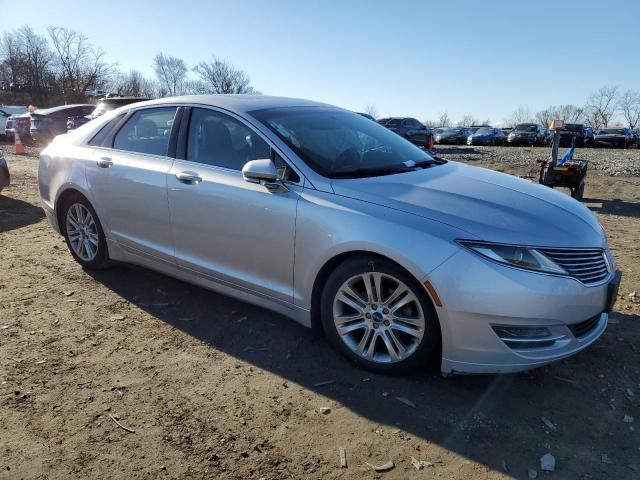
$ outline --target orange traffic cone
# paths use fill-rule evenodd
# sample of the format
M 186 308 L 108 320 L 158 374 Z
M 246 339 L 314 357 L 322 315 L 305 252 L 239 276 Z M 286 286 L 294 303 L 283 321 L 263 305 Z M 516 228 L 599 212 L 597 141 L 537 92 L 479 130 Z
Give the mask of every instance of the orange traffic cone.
M 15 148 L 15 154 L 25 154 L 25 150 L 20 138 L 19 134 L 16 129 L 15 131 L 14 129 L 14 136 L 15 140 L 14 144 Z
M 429 133 L 428 145 L 428 149 L 429 151 L 433 151 L 434 143 L 433 133 Z

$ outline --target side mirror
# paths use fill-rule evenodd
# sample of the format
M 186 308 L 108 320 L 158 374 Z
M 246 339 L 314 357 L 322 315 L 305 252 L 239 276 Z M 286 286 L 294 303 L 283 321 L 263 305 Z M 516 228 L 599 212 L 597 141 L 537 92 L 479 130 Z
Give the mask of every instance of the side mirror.
M 288 190 L 284 183 L 278 179 L 278 174 L 274 162 L 270 159 L 258 159 L 247 162 L 242 169 L 242 173 L 244 180 L 251 183 L 262 184 L 270 191 L 286 191 Z
M 242 169 L 243 178 L 250 183 L 273 182 L 277 180 L 277 171 L 273 162 L 271 159 L 259 159 L 257 160 L 252 160 L 246 163 Z

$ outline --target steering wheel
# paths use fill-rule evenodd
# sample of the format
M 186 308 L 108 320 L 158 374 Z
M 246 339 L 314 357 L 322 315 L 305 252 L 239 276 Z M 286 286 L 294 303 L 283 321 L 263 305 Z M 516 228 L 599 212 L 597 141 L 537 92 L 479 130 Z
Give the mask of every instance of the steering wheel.
M 354 147 L 350 147 L 341 152 L 340 154 L 334 161 L 332 167 L 332 171 L 345 171 L 349 169 L 344 167 L 351 167 L 350 169 L 356 169 L 360 167 L 361 162 L 361 158 L 359 153 Z

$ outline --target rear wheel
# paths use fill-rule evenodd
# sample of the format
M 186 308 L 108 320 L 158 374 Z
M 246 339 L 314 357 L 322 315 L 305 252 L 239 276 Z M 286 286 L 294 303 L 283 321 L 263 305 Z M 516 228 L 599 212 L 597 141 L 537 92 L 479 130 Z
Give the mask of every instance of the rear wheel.
M 384 259 L 360 257 L 350 260 L 339 266 L 330 276 L 324 288 L 321 304 L 321 315 L 323 327 L 329 340 L 343 355 L 365 368 L 381 373 L 395 374 L 426 366 L 437 353 L 440 346 L 440 330 L 435 310 L 425 292 L 417 281 L 397 265 Z
M 102 227 L 95 211 L 86 198 L 78 193 L 65 200 L 61 218 L 61 228 L 68 247 L 74 259 L 84 267 L 90 269 L 101 269 L 110 265 L 106 240 Z

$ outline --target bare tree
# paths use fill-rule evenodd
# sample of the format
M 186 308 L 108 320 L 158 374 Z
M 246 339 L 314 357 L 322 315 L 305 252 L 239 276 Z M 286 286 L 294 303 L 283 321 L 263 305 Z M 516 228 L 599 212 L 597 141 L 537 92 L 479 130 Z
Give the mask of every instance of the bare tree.
M 474 117 L 470 115 L 465 115 L 459 122 L 458 120 L 457 126 L 462 127 L 468 127 L 472 125 L 478 124 L 478 120 Z
M 53 74 L 51 67 L 53 57 L 53 53 L 50 48 L 46 37 L 37 34 L 28 26 L 23 26 L 18 31 L 18 35 L 20 39 L 24 53 L 24 61 L 25 78 L 26 82 L 29 87 L 33 103 L 40 106 L 45 100 L 46 90 L 52 87 L 53 79 Z
M 211 61 L 205 62 L 200 62 L 193 70 L 197 74 L 205 89 L 205 93 L 220 94 L 257 94 L 255 90 L 250 84 L 250 77 L 242 70 L 235 68 L 225 60 L 219 59 L 214 56 Z
M 115 77 L 113 84 L 111 88 L 119 95 L 126 96 L 143 97 L 147 97 L 151 98 L 155 96 L 156 88 L 153 81 L 144 77 L 138 70 L 132 70 L 126 74 L 120 74 Z
M 629 90 L 620 95 L 617 104 L 618 108 L 622 113 L 630 129 L 635 129 L 640 122 L 640 94 L 637 92 Z
M 154 68 L 160 85 L 160 89 L 159 93 L 167 93 L 160 96 L 175 96 L 184 92 L 187 73 L 188 69 L 184 61 L 176 57 L 165 55 L 161 52 L 154 57 Z
M 518 124 L 523 123 L 529 123 L 533 121 L 530 111 L 529 107 L 524 106 L 520 105 L 517 109 L 513 111 L 509 118 L 504 121 L 505 125 L 512 127 Z
M 609 123 L 613 118 L 617 112 L 617 101 L 619 94 L 618 87 L 609 87 L 601 87 L 599 90 L 590 95 L 585 106 L 587 117 L 595 128 L 607 127 Z
M 540 111 L 536 113 L 535 118 L 538 123 L 545 126 L 549 126 L 554 117 L 553 106 L 548 108 Z
M 575 105 L 569 104 L 561 105 L 556 108 L 554 106 L 554 112 L 558 118 L 564 119 L 568 123 L 577 123 L 583 121 L 585 112 L 583 108 Z
M 100 49 L 95 49 L 84 35 L 76 31 L 61 27 L 50 26 L 47 30 L 56 54 L 55 62 L 58 70 L 58 80 L 65 102 L 81 100 L 85 98 L 85 92 L 89 89 L 99 88 L 105 84 L 114 67 L 105 61 L 105 52 Z
M 5 32 L 0 39 L 0 53 L 6 77 L 6 83 L 13 85 L 17 85 L 24 81 L 23 75 L 24 73 L 24 50 L 20 36 L 15 32 Z
M 366 113 L 375 119 L 377 119 L 379 115 L 378 111 L 374 105 L 373 104 L 369 104 L 365 106 L 365 113 Z
M 446 111 L 442 113 L 441 113 L 438 120 L 439 125 L 438 126 L 446 127 L 450 127 L 452 123 L 451 120 Z
M 422 122 L 425 127 L 430 128 L 432 128 L 440 126 L 440 124 L 436 121 L 427 119 Z

